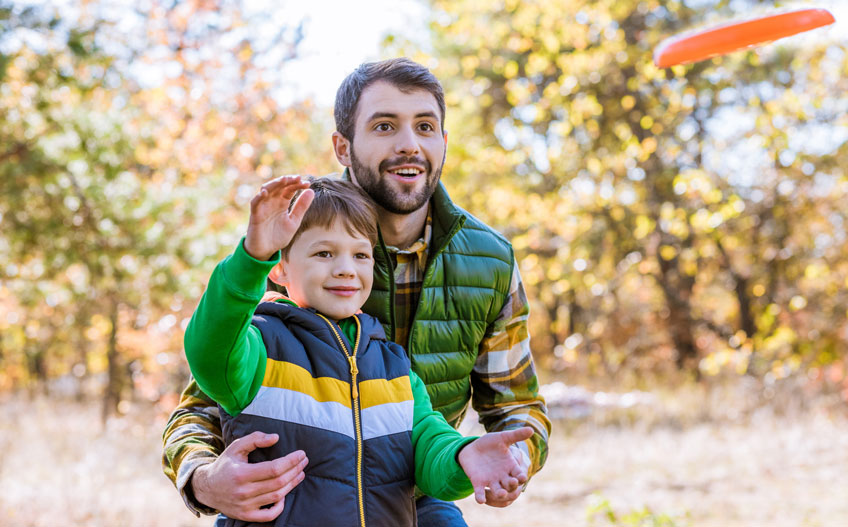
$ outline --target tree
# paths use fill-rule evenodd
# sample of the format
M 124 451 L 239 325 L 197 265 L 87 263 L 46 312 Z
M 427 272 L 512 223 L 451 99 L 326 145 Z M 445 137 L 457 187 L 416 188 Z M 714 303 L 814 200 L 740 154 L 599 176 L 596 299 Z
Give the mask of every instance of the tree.
M 104 417 L 138 386 L 158 386 L 148 396 L 154 399 L 172 387 L 148 378 L 167 379 L 163 364 L 183 364 L 168 359 L 180 350 L 181 323 L 185 323 L 211 265 L 237 242 L 236 225 L 245 219 L 244 206 L 259 182 L 294 165 L 323 172 L 330 163 L 329 141 L 322 149 L 316 143 L 321 124 L 308 101 L 285 109 L 275 102 L 270 73 L 282 63 L 259 62 L 236 2 L 193 2 L 173 4 L 154 2 L 128 33 L 107 17 L 107 4 L 88 3 L 73 13 L 0 5 L 0 39 L 11 52 L 0 56 L 0 105 L 0 252 L 5 262 L 0 300 L 5 320 L 0 357 L 4 387 L 38 384 L 65 374 L 105 373 Z M 277 38 L 276 46 L 289 46 L 279 61 L 291 59 L 300 36 L 297 30 Z M 150 71 L 168 71 L 162 79 L 146 78 Z
M 512 238 L 534 306 L 536 355 L 555 368 L 580 366 L 612 374 L 628 370 L 648 372 L 671 362 L 696 375 L 718 371 L 724 365 L 739 371 L 780 377 L 807 366 L 834 360 L 845 334 L 844 266 L 840 262 L 846 252 L 843 215 L 838 205 L 844 198 L 844 174 L 839 162 L 845 154 L 844 113 L 845 54 L 825 41 L 792 48 L 774 46 L 662 71 L 651 64 L 651 52 L 660 39 L 695 25 L 735 16 L 728 2 L 718 2 L 711 14 L 691 2 L 626 1 L 568 2 L 433 1 L 432 56 L 437 75 L 445 83 L 449 108 L 447 128 L 452 139 L 445 173 L 454 197 Z M 804 140 L 811 134 L 829 139 L 822 144 Z M 410 44 L 394 39 L 399 50 Z

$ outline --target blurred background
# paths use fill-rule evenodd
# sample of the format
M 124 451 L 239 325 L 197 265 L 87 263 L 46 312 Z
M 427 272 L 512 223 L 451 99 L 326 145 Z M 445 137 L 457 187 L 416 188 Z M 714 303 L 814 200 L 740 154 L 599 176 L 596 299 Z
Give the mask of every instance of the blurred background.
M 181 335 L 216 262 L 231 251 L 247 224 L 247 202 L 262 182 L 276 175 L 338 173 L 330 142 L 333 96 L 340 81 L 363 61 L 406 55 L 430 67 L 446 88 L 449 146 L 443 180 L 456 202 L 512 239 L 531 302 L 532 347 L 554 425 L 547 465 L 512 508 L 497 510 L 460 502 L 471 525 L 773 526 L 840 525 L 848 520 L 848 207 L 848 28 L 848 6 L 841 2 L 791 3 L 738 0 L 438 0 L 275 2 L 254 0 L 0 1 L 0 525 L 211 525 L 211 518 L 194 519 L 159 468 L 163 425 L 188 377 Z M 661 71 L 651 64 L 652 49 L 663 39 L 686 29 L 791 7 L 830 7 L 837 25 L 711 61 Z

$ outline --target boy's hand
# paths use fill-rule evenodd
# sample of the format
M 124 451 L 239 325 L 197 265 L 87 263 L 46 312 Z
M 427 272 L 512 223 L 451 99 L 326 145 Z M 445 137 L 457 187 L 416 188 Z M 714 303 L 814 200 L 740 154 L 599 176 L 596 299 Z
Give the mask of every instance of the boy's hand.
M 276 252 L 289 244 L 314 196 L 314 192 L 309 189 L 309 183 L 301 180 L 300 176 L 282 176 L 264 184 L 250 202 L 250 218 L 243 249 L 255 259 L 264 261 L 270 259 Z M 289 213 L 288 209 L 291 201 L 298 189 L 303 191 Z
M 505 507 L 517 498 L 521 491 L 520 486 L 527 482 L 527 467 L 520 465 L 510 450 L 510 445 L 530 438 L 534 432 L 531 427 L 524 427 L 519 429 L 489 433 L 470 443 L 461 450 L 458 456 L 458 461 L 473 485 L 476 502 L 481 504 L 486 503 L 493 506 Z

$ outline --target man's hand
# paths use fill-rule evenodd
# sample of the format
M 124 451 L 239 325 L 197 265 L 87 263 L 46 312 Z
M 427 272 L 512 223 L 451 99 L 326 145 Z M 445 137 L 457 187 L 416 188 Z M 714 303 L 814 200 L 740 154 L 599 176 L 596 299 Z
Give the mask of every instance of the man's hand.
M 278 435 L 255 432 L 232 442 L 214 462 L 197 468 L 189 483 L 197 500 L 204 505 L 216 509 L 228 517 L 249 522 L 268 522 L 274 520 L 284 509 L 286 495 L 304 479 L 304 469 L 308 461 L 304 452 L 299 450 L 281 458 L 254 464 L 248 463 L 248 454 L 257 448 L 267 447 L 277 443 Z M 269 508 L 260 508 L 266 505 L 274 505 Z
M 264 184 L 250 202 L 250 217 L 244 247 L 247 253 L 258 260 L 266 261 L 276 252 L 289 244 L 314 196 L 313 191 L 309 189 L 309 183 L 301 180 L 300 176 L 282 176 Z M 303 190 L 289 213 L 289 205 L 298 190 Z
M 504 507 L 512 503 L 520 494 L 521 487 L 528 479 L 527 466 L 519 461 L 512 453 L 510 446 L 531 437 L 535 431 L 529 427 L 524 427 L 519 429 L 489 433 L 466 445 L 459 453 L 458 460 L 473 486 L 476 501 L 481 504 L 485 503 L 497 507 Z

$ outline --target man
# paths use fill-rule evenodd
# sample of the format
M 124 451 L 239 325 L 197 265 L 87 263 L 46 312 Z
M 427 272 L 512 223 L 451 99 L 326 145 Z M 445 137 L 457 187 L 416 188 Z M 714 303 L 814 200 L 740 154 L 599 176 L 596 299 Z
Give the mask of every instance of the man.
M 440 179 L 447 146 L 444 97 L 440 83 L 426 68 L 407 59 L 395 59 L 362 65 L 344 80 L 338 91 L 335 106 L 336 131 L 332 137 L 336 157 L 346 169 L 344 174 L 366 191 L 378 204 L 380 240 L 374 252 L 374 281 L 371 295 L 362 310 L 380 319 L 390 339 L 406 347 L 414 370 L 426 385 L 433 405 L 454 428 L 460 424 L 470 400 L 487 432 L 531 426 L 536 433 L 512 452 L 530 476 L 544 464 L 550 427 L 530 352 L 527 322 L 529 308 L 510 244 L 500 235 L 452 203 Z M 284 497 L 296 483 L 304 467 L 299 453 L 263 463 L 247 463 L 250 451 L 272 445 L 278 437 L 256 432 L 231 444 L 223 453 L 217 407 L 191 382 L 165 430 L 164 468 L 192 510 L 210 513 L 215 511 L 247 521 L 270 521 L 285 507 Z M 425 496 L 416 500 L 419 526 L 466 525 L 457 506 Z M 502 507 L 511 504 L 520 494 L 520 488 L 502 498 L 487 494 L 487 504 Z

